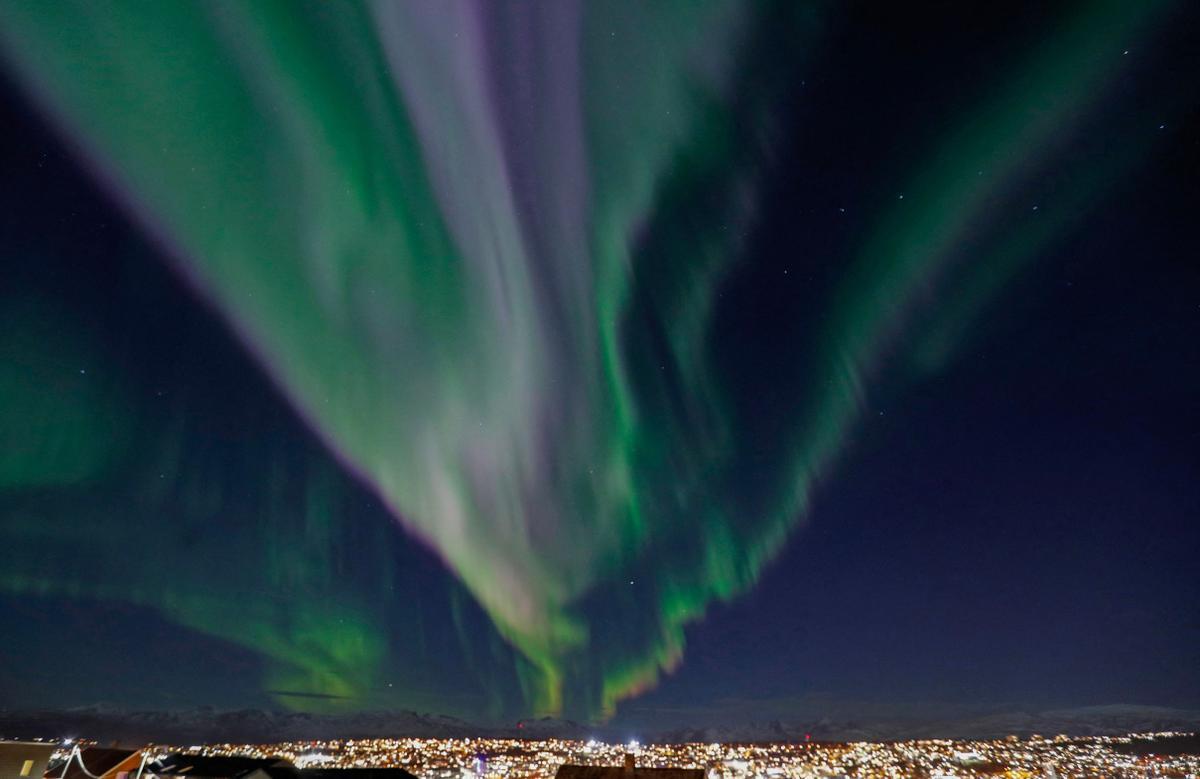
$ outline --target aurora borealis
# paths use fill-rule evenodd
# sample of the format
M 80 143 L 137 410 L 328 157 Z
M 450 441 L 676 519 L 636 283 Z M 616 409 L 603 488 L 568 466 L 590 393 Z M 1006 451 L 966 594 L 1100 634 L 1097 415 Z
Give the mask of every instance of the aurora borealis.
M 1163 80 L 1147 53 L 1186 15 L 1172 2 L 1099 2 L 993 20 L 999 31 L 961 59 L 966 76 L 896 88 L 880 80 L 870 123 L 893 122 L 884 135 L 828 146 L 838 133 L 818 99 L 855 86 L 838 81 L 866 10 L 829 3 L 636 2 L 2 3 L 0 44 L 13 90 L 70 151 L 77 181 L 105 202 L 104 235 L 10 227 L 4 300 L 0 539 L 23 552 L 0 572 L 6 597 L 125 607 L 216 642 L 275 704 L 306 708 L 403 706 L 509 715 L 609 716 L 686 661 L 685 632 L 715 606 L 746 594 L 787 546 L 806 543 L 800 528 L 885 406 L 903 409 L 1014 314 L 1014 293 L 1154 165 L 1169 127 L 1196 113 L 1196 76 Z

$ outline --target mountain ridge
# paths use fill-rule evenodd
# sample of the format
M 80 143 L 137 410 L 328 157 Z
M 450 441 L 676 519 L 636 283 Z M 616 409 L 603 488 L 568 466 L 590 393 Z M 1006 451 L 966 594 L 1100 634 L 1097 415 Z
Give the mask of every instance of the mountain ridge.
M 371 711 L 348 714 L 320 714 L 252 709 L 139 710 L 98 705 L 59 710 L 0 710 L 0 738 L 80 738 L 131 743 L 266 743 L 286 741 L 397 737 L 452 738 L 489 737 L 533 740 L 545 738 L 627 740 L 629 729 L 606 725 L 590 725 L 554 718 L 524 719 L 510 725 L 480 725 L 447 715 L 409 711 Z M 928 738 L 977 739 L 1039 735 L 1097 736 L 1171 731 L 1200 732 L 1200 710 L 1116 704 L 1037 711 L 1004 711 L 964 718 L 893 717 L 889 718 L 807 718 L 788 722 L 778 719 L 727 726 L 666 728 L 640 734 L 641 741 L 662 743 L 715 742 L 889 741 Z

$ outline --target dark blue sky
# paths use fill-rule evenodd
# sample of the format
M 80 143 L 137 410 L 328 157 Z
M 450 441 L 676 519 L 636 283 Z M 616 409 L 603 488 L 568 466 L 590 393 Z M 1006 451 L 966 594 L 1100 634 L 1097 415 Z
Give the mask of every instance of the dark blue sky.
M 852 449 L 816 497 L 808 523 L 750 594 L 715 611 L 691 631 L 683 670 L 628 708 L 645 716 L 707 702 L 721 714 L 754 712 L 818 714 L 829 702 L 879 703 L 918 710 L 934 703 L 1048 708 L 1122 702 L 1194 707 L 1200 699 L 1200 428 L 1200 254 L 1191 215 L 1200 199 L 1196 76 L 1195 19 L 1181 16 L 1179 27 L 1156 42 L 1144 71 L 1123 81 L 1099 128 L 1074 142 L 1076 156 L 1119 141 L 1103 134 L 1131 121 L 1148 121 L 1182 103 L 1159 90 L 1161 79 L 1190 78 L 1191 88 L 1150 160 L 1073 229 L 1066 232 L 983 315 L 974 337 L 943 373 L 913 386 L 887 387 L 867 397 L 867 416 Z M 1044 20 L 1005 8 L 972 20 L 951 12 L 931 14 L 929 27 L 915 32 L 895 9 L 894 26 L 878 25 L 877 9 L 862 14 L 874 22 L 846 31 L 846 68 L 836 79 L 814 79 L 819 111 L 801 104 L 794 178 L 780 184 L 779 217 L 760 237 L 769 271 L 796 260 L 786 249 L 802 241 L 834 246 L 843 236 L 825 225 L 828 202 L 851 200 L 870 178 L 871 157 L 847 160 L 838 148 L 848 146 L 886 157 L 895 137 L 868 119 L 890 101 L 936 117 L 999 50 L 1045 33 Z M 793 321 L 794 290 L 760 281 L 764 308 L 749 314 L 780 326 Z M 1062 183 L 1052 175 L 1031 185 L 1031 202 L 1051 202 Z M 922 122 L 901 121 L 894 133 L 930 131 Z M 823 266 L 812 261 L 807 280 L 819 289 Z

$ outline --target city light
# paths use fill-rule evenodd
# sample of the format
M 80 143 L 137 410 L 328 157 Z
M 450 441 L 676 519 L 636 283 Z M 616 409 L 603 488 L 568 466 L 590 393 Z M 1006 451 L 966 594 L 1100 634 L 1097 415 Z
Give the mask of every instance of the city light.
M 1196 739 L 1195 734 L 1167 732 L 1114 736 L 1038 736 L 975 740 L 934 739 L 890 742 L 821 742 L 738 744 L 709 743 L 643 744 L 636 740 L 611 744 L 594 738 L 586 741 L 559 739 L 531 740 L 482 738 L 460 739 L 400 738 L 301 741 L 272 744 L 214 744 L 201 747 L 151 746 L 155 757 L 178 751 L 207 755 L 284 758 L 300 766 L 319 765 L 324 768 L 402 768 L 424 779 L 551 779 L 563 764 L 621 767 L 629 753 L 636 753 L 637 768 L 684 768 L 705 770 L 707 779 L 807 779 L 903 779 L 913 777 L 952 779 L 1033 779 L 1039 777 L 1082 779 L 1094 777 L 1200 779 L 1200 755 L 1176 753 L 1197 750 L 1173 748 L 1171 744 Z

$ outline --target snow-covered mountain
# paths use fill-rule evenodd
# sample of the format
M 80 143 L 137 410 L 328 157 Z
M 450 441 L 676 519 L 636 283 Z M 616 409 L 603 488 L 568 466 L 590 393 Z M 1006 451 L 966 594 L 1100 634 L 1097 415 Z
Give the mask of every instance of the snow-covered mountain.
M 546 718 L 522 720 L 508 727 L 482 726 L 448 716 L 407 711 L 369 712 L 339 715 L 268 711 L 258 709 L 222 710 L 206 708 L 178 711 L 142 711 L 95 706 L 57 711 L 0 711 L 0 737 L 84 737 L 101 741 L 174 743 L 179 744 L 225 742 L 258 743 L 291 740 L 385 737 L 454 737 L 485 736 L 533 739 L 550 738 L 621 740 L 624 734 L 611 727 L 584 725 L 568 720 Z M 910 717 L 751 722 L 727 727 L 683 728 L 639 733 L 645 742 L 726 742 L 874 741 L 922 738 L 990 738 L 1011 735 L 1110 735 L 1167 731 L 1200 732 L 1200 711 L 1147 706 L 1115 705 L 1033 712 L 1005 711 L 979 716 L 951 718 Z
M 782 723 L 778 721 L 748 724 L 732 727 L 685 729 L 659 733 L 656 740 L 680 743 L 690 741 L 734 743 L 764 741 L 802 741 L 808 738 L 819 741 L 878 741 L 926 738 L 983 739 L 1008 736 L 1055 735 L 1113 735 L 1169 731 L 1192 732 L 1200 731 L 1200 711 L 1136 705 L 1111 705 L 1035 712 L 1007 711 L 972 717 L 946 718 L 907 717 L 854 720 L 837 720 L 825 719 Z
M 337 738 L 400 737 L 461 737 L 489 732 L 489 730 L 449 716 L 405 711 L 368 712 L 346 715 L 325 715 L 297 712 L 281 712 L 256 709 L 218 710 L 210 708 L 170 711 L 142 711 L 93 706 L 59 711 L 0 711 L 0 735 L 12 737 L 85 737 L 102 741 L 184 743 L 240 742 L 244 743 Z

